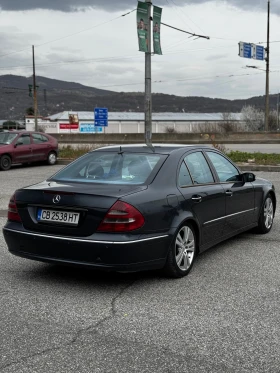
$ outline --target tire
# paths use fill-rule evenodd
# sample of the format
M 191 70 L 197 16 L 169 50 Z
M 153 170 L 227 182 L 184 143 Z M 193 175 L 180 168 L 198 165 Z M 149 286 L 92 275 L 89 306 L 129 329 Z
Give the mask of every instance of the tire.
M 168 276 L 175 278 L 180 278 L 186 276 L 190 271 L 192 267 L 196 257 L 197 253 L 197 247 L 195 231 L 192 224 L 185 222 L 178 230 L 171 245 L 170 251 L 169 251 L 164 269 L 164 273 Z
M 268 194 L 265 200 L 262 208 L 261 211 L 258 223 L 257 232 L 261 234 L 267 234 L 271 229 L 273 225 L 274 213 L 274 203 L 271 195 L 269 194 Z
M 3 155 L 0 159 L 0 168 L 1 170 L 6 171 L 10 169 L 11 167 L 12 162 L 10 156 L 6 155 Z
M 51 152 L 48 154 L 47 163 L 49 165 L 55 165 L 57 161 L 57 156 L 55 152 Z

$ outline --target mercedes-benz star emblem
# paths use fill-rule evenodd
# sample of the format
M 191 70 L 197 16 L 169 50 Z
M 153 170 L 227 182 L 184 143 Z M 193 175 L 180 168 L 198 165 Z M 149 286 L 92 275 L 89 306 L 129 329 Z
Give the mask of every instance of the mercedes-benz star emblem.
M 53 199 L 53 203 L 57 204 L 58 203 L 60 202 L 61 198 L 61 196 L 60 195 L 56 195 Z

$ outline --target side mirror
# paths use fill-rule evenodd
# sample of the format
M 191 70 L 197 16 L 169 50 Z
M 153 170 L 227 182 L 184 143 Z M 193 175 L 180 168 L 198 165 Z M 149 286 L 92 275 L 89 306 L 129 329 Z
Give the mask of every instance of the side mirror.
M 253 182 L 257 179 L 256 178 L 255 174 L 248 172 L 242 174 L 244 182 L 246 183 L 247 182 Z
M 18 141 L 17 142 L 14 146 L 15 148 L 20 145 L 23 145 L 23 142 L 20 140 Z

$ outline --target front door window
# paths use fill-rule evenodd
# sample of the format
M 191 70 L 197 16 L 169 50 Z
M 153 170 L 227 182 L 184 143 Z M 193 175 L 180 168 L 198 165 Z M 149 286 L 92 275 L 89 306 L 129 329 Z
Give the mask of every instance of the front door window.
M 209 157 L 216 171 L 219 178 L 220 182 L 229 182 L 240 181 L 240 176 L 239 172 L 235 166 L 224 157 L 221 155 L 214 152 L 206 152 Z

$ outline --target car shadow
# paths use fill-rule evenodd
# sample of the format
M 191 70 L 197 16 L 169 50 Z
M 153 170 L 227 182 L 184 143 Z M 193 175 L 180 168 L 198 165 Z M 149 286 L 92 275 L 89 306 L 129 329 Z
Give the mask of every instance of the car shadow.
M 84 287 L 91 285 L 99 287 L 105 286 L 107 287 L 123 285 L 123 286 L 131 284 L 138 281 L 158 282 L 161 279 L 171 280 L 164 277 L 161 271 L 157 270 L 138 272 L 110 272 L 93 269 L 67 266 L 41 263 L 38 268 L 29 271 L 19 272 L 17 276 L 20 276 L 21 280 L 36 281 L 36 283 L 47 284 L 59 284 L 63 283 L 69 286 L 74 285 Z

